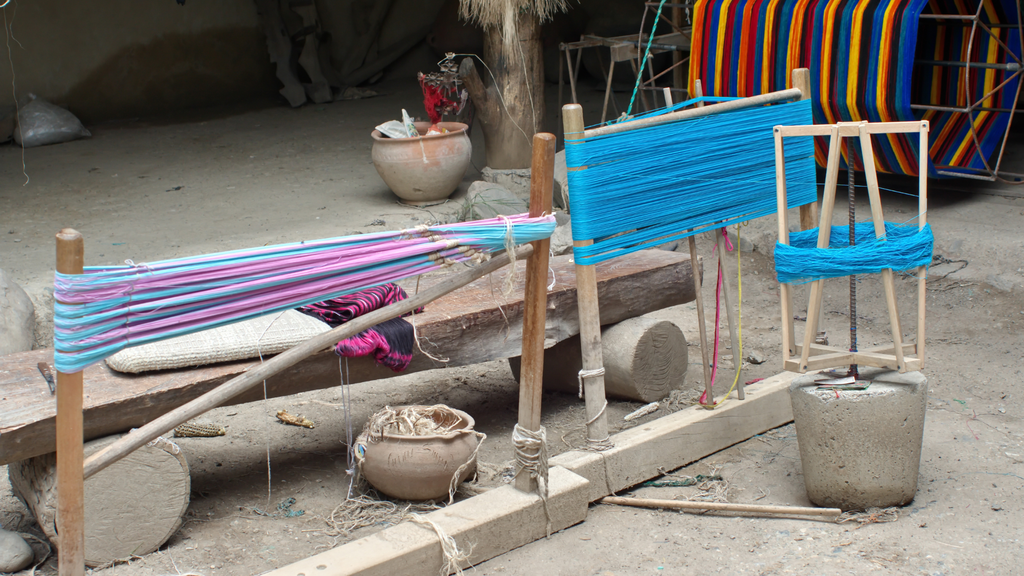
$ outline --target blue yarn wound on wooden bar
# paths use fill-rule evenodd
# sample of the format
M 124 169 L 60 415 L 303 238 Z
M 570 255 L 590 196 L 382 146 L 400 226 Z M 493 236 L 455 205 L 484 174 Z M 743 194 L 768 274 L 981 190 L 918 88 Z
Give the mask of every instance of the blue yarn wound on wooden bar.
M 869 221 L 855 224 L 856 241 L 853 247 L 849 247 L 849 226 L 832 226 L 829 248 L 817 249 L 818 228 L 790 233 L 790 245 L 776 244 L 774 257 L 778 281 L 782 283 L 801 284 L 821 279 L 848 276 L 854 274 L 872 274 L 888 268 L 899 271 L 929 265 L 932 259 L 934 238 L 930 225 L 926 224 L 920 231 L 917 225 L 903 225 L 885 222 L 885 237 L 876 238 L 873 223 Z
M 594 240 L 592 245 L 573 249 L 578 262 L 588 265 L 712 229 L 771 214 L 776 212 L 774 126 L 813 124 L 809 100 L 745 109 L 634 129 L 618 133 L 565 141 L 574 240 Z M 788 206 L 795 207 L 816 201 L 817 190 L 812 138 L 802 138 L 785 142 Z

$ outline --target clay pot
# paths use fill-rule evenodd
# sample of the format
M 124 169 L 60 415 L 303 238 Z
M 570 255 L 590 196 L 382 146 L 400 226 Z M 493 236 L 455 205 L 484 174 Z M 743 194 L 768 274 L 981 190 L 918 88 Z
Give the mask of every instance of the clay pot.
M 372 133 L 373 140 L 372 157 L 374 165 L 381 177 L 391 190 L 405 203 L 413 205 L 428 205 L 442 202 L 455 191 L 470 165 L 472 150 L 466 124 L 455 122 L 440 122 L 437 126 L 450 132 L 443 134 L 425 135 L 430 126 L 429 122 L 416 122 L 416 127 L 422 136 L 415 138 L 386 138 L 375 129 Z
M 475 451 L 479 441 L 478 436 L 472 432 L 475 422 L 471 416 L 459 410 L 452 409 L 463 421 L 448 434 L 415 436 L 392 434 L 385 434 L 380 442 L 369 442 L 364 435 L 358 439 L 356 447 L 363 455 L 361 471 L 366 480 L 378 491 L 397 499 L 419 501 L 447 498 L 451 481 L 459 467 L 466 463 L 471 462 L 459 476 L 458 484 L 476 472 Z

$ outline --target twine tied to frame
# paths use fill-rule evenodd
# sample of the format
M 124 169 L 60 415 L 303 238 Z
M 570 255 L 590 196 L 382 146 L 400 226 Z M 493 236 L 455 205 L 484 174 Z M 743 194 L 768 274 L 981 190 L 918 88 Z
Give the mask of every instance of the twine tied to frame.
M 548 487 L 549 471 L 545 429 L 542 425 L 537 431 L 532 431 L 522 427 L 517 423 L 514 428 L 512 436 L 515 460 L 515 478 L 524 471 L 528 473 L 530 478 L 537 480 L 538 494 L 542 501 L 546 519 L 546 534 L 550 538 L 552 522 L 548 507 Z

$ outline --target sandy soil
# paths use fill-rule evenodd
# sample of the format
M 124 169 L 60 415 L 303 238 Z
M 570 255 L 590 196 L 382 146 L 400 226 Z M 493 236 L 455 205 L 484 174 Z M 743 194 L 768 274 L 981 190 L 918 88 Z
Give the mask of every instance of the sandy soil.
M 843 574 L 1012 574 L 1024 556 L 1021 541 L 1024 458 L 1020 379 L 1024 295 L 1022 266 L 1024 199 L 970 194 L 973 182 L 959 181 L 932 196 L 929 217 L 937 233 L 937 253 L 968 264 L 933 266 L 928 294 L 928 412 L 917 498 L 890 523 L 855 524 L 672 513 L 595 505 L 584 523 L 472 568 L 467 574 Z M 40 311 L 39 344 L 46 343 L 54 232 L 67 225 L 84 232 L 87 264 L 153 260 L 261 244 L 347 234 L 367 230 L 379 218 L 391 229 L 449 217 L 465 193 L 465 182 L 449 204 L 424 210 L 398 204 L 369 163 L 370 131 L 375 124 L 421 106 L 416 93 L 397 83 L 381 85 L 385 97 L 291 110 L 279 107 L 242 111 L 213 110 L 194 117 L 93 126 L 93 139 L 26 151 L 25 186 L 19 149 L 0 147 L 0 265 L 29 292 Z M 191 466 L 193 494 L 185 525 L 159 552 L 96 571 L 102 575 L 256 574 L 330 548 L 381 526 L 344 533 L 329 518 L 346 495 L 345 419 L 339 387 L 313 393 L 215 410 L 203 418 L 228 427 L 224 438 L 179 439 Z M 517 385 L 503 360 L 466 368 L 413 374 L 355 387 L 351 419 L 357 428 L 383 404 L 445 403 L 471 413 L 489 438 L 481 450 L 481 490 L 497 484 L 512 455 L 508 437 L 516 416 Z M 808 505 L 793 425 L 758 436 L 677 472 L 690 475 L 717 472 L 726 480 L 729 501 Z M 743 350 L 760 350 L 766 362 L 744 367 L 745 381 L 780 371 L 779 305 L 769 254 L 775 223 L 770 217 L 743 229 L 757 250 L 743 255 Z M 555 453 L 582 442 L 583 405 L 575 396 L 544 394 L 545 424 Z M 887 318 L 878 282 L 864 279 L 858 304 L 862 344 L 887 339 Z M 848 321 L 845 281 L 833 281 L 826 297 L 826 323 L 833 343 L 844 344 Z M 38 534 L 33 520 L 10 492 L 4 469 L 0 469 L 0 521 L 5 529 Z M 701 386 L 693 304 L 680 307 L 691 349 L 687 389 Z M 917 211 L 914 198 L 886 193 L 886 217 L 901 221 Z M 312 419 L 318 426 L 311 430 L 281 425 L 273 416 L 282 407 Z M 688 497 L 696 488 L 640 488 L 633 493 L 658 498 Z M 901 277 L 898 286 L 906 325 L 912 325 L 912 280 Z M 617 430 L 634 424 L 621 419 L 638 404 L 613 402 L 609 420 Z M 291 497 L 302 516 L 285 516 L 276 507 Z M 596 110 L 599 94 L 583 91 L 585 109 Z M 55 574 L 55 560 L 51 557 L 36 573 Z M 887 186 L 910 189 L 914 183 L 897 179 Z M 701 253 L 710 258 L 711 242 L 701 239 Z M 483 167 L 478 133 L 475 167 Z M 557 110 L 551 88 L 549 110 Z

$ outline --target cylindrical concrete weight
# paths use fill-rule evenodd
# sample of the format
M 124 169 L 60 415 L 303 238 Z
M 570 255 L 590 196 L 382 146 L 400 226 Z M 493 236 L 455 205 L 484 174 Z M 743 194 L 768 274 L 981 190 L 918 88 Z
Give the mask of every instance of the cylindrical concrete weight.
M 866 368 L 861 371 L 860 379 L 872 383 L 864 390 L 837 390 L 819 388 L 814 382 L 822 375 L 808 374 L 797 378 L 791 384 L 790 393 L 805 484 L 809 499 L 817 505 L 852 510 L 903 505 L 911 501 L 916 494 L 927 399 L 927 379 L 919 372 L 904 373 Z
M 84 488 L 85 512 L 85 561 L 88 566 L 99 566 L 115 560 L 148 554 L 168 540 L 180 526 L 190 500 L 190 478 L 188 465 L 178 446 L 167 440 L 160 439 L 139 449 L 85 481 Z M 31 511 L 45 534 L 57 549 L 60 545 L 56 531 L 57 495 L 55 454 L 51 453 L 10 464 L 8 470 L 13 492 Z M 85 445 L 85 456 L 89 455 L 110 444 L 120 436 L 115 435 L 92 441 Z
M 646 402 L 654 402 L 667 397 L 671 391 L 683 387 L 688 361 L 688 351 L 685 337 L 677 325 L 669 321 L 640 316 L 602 328 L 602 353 L 605 369 L 605 388 L 607 397 Z M 578 373 L 582 365 L 579 336 L 564 341 L 545 351 L 544 374 L 544 388 L 574 393 L 578 392 Z M 510 364 L 515 378 L 519 378 L 519 358 L 511 358 Z

